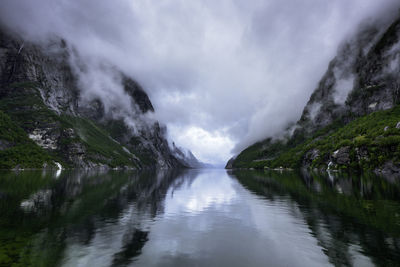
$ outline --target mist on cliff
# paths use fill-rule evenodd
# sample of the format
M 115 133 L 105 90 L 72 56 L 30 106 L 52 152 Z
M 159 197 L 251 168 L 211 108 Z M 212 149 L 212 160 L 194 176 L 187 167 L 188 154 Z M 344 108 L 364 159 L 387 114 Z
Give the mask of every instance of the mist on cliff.
M 247 146 L 269 136 L 276 136 L 290 123 L 298 119 L 304 106 L 342 41 L 355 32 L 360 22 L 380 18 L 390 19 L 397 13 L 400 6 L 397 0 L 292 0 L 288 1 L 274 0 L 223 0 L 219 1 L 203 0 L 195 1 L 173 0 L 82 0 L 78 1 L 58 0 L 3 0 L 0 12 L 0 21 L 13 31 L 32 41 L 43 43 L 57 36 L 65 39 L 85 61 L 90 76 L 81 75 L 81 83 L 87 97 L 100 96 L 112 106 L 126 102 L 119 79 L 114 77 L 114 67 L 139 82 L 148 94 L 156 110 L 154 117 L 168 126 L 169 137 L 179 146 L 189 148 L 201 161 L 221 163 Z

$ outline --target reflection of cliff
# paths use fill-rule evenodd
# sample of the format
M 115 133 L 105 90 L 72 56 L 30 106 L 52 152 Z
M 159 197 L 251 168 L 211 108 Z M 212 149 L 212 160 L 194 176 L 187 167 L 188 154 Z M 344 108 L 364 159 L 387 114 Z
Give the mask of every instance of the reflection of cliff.
M 127 264 L 137 255 L 148 239 L 148 225 L 156 215 L 163 212 L 163 202 L 169 188 L 177 188 L 187 177 L 183 171 L 163 171 L 156 172 L 95 172 L 91 171 L 81 172 L 77 171 L 63 172 L 58 179 L 54 179 L 50 173 L 44 175 L 36 171 L 36 176 L 28 175 L 18 177 L 12 173 L 0 180 L 2 196 L 7 197 L 8 203 L 15 203 L 7 208 L 10 212 L 2 213 L 1 228 L 13 233 L 25 252 L 15 251 L 15 254 L 9 252 L 7 247 L 0 246 L 0 254 L 5 253 L 8 257 L 10 263 L 22 264 L 24 262 L 32 265 L 45 263 L 52 266 L 58 264 L 60 259 L 64 257 L 66 261 L 77 257 L 70 257 L 78 251 L 73 249 L 89 243 L 96 247 L 99 253 L 104 252 L 102 258 L 115 265 Z M 32 178 L 31 188 L 20 195 L 12 194 L 21 192 L 14 185 L 15 178 L 21 179 L 20 184 L 29 184 Z M 12 223 L 25 217 L 29 219 L 29 226 L 26 222 L 19 224 Z M 0 230 L 0 244 L 6 234 Z M 43 242 L 52 246 L 42 246 Z M 110 258 L 104 259 L 104 255 L 109 255 Z M 0 258 L 0 266 L 4 263 Z M 23 233 L 18 229 L 25 229 Z
M 259 172 L 235 171 L 230 174 L 235 177 L 246 187 L 250 190 L 265 197 L 271 201 L 295 201 L 296 205 L 287 205 L 293 208 L 293 214 L 297 214 L 300 209 L 302 219 L 306 222 L 313 236 L 317 239 L 320 246 L 333 264 L 349 266 L 356 263 L 362 266 L 363 260 L 368 260 L 363 254 L 380 263 L 391 264 L 399 262 L 400 258 L 399 252 L 400 244 L 400 222 L 397 216 L 399 209 L 398 201 L 400 197 L 400 188 L 398 184 L 393 184 L 374 177 L 361 177 L 361 179 L 353 179 L 349 177 L 339 177 L 332 174 L 319 175 L 314 173 L 297 174 L 292 172 Z

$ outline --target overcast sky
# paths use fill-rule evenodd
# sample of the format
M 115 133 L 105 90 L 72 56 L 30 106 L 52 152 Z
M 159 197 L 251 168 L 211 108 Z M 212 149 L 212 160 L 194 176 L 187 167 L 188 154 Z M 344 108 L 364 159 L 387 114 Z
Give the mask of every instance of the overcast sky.
M 303 108 L 334 55 L 340 42 L 353 33 L 362 20 L 388 15 L 399 8 L 398 0 L 210 0 L 37 0 L 2 0 L 0 19 L 10 27 L 32 40 L 42 41 L 54 35 L 63 37 L 91 62 L 104 61 L 116 66 L 142 84 L 156 108 L 156 118 L 167 125 L 170 138 L 180 146 L 190 149 L 200 160 L 216 163 L 226 162 L 231 156 L 254 142 L 278 133 L 287 125 L 299 118 Z M 111 86 L 107 90 L 107 94 L 116 89 Z M 100 90 L 94 87 L 86 90 Z

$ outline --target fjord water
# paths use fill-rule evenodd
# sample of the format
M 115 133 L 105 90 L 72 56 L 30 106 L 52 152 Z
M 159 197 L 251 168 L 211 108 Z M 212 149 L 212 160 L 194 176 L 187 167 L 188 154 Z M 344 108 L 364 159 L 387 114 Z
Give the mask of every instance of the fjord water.
M 369 266 L 394 265 L 400 262 L 400 183 L 369 175 L 360 176 L 288 172 L 272 172 L 209 170 L 190 170 L 184 171 L 133 172 L 123 171 L 96 172 L 66 171 L 55 173 L 36 171 L 0 173 L 0 266 L 333 266 Z

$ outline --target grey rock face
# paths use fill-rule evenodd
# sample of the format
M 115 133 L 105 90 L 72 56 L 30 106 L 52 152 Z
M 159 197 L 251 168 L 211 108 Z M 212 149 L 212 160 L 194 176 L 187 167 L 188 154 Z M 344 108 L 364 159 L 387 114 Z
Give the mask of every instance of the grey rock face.
M 38 128 L 36 129 L 35 129 L 28 135 L 30 139 L 31 139 L 40 146 L 46 149 L 53 150 L 57 149 L 58 147 L 57 140 L 58 142 L 59 134 L 54 133 L 51 128 L 44 129 L 40 129 Z
M 17 118 L 20 125 L 34 142 L 46 150 L 51 151 L 59 155 L 67 162 L 77 167 L 104 167 L 113 161 L 114 157 L 97 154 L 92 151 L 88 151 L 87 142 L 96 142 L 86 139 L 85 127 L 79 119 L 86 119 L 87 123 L 93 123 L 94 127 L 102 126 L 98 131 L 106 133 L 115 145 L 124 150 L 134 166 L 147 167 L 172 168 L 184 165 L 173 154 L 165 137 L 166 131 L 158 122 L 148 122 L 143 115 L 148 112 L 155 112 L 150 100 L 138 83 L 123 74 L 119 73 L 122 83 L 121 85 L 130 99 L 133 109 L 130 114 L 114 115 L 107 113 L 103 104 L 100 99 L 95 98 L 90 101 L 81 101 L 82 88 L 76 73 L 72 68 L 70 59 L 72 55 L 76 58 L 73 48 L 69 47 L 65 41 L 57 39 L 43 47 L 29 42 L 19 37 L 6 32 L 0 25 L 0 100 L 7 104 L 7 113 L 13 118 Z M 7 149 L 7 143 L 1 142 L 0 149 Z M 65 126 L 65 115 L 71 122 Z M 130 122 L 129 126 L 126 121 Z
M 232 157 L 227 163 L 225 167 L 225 169 L 233 169 L 233 164 L 235 160 L 235 157 Z
M 389 109 L 400 104 L 400 14 L 392 15 L 396 17 L 383 16 L 379 21 L 370 21 L 360 26 L 356 33 L 339 47 L 337 54 L 330 63 L 326 72 L 319 82 L 304 109 L 299 121 L 281 134 L 287 143 L 283 150 L 283 154 L 290 149 L 298 147 L 306 141 L 310 144 L 317 143 L 318 138 L 333 142 L 324 138 L 330 135 L 335 138 L 332 134 L 340 128 L 357 118 L 376 111 Z M 366 145 L 350 150 L 350 147 L 343 147 L 334 152 L 328 151 L 315 161 L 319 155 L 314 149 L 303 154 L 302 163 L 304 167 L 310 167 L 313 162 L 330 170 L 339 168 L 356 167 L 365 168 L 369 162 L 370 158 L 376 158 L 376 153 L 368 152 L 369 141 Z M 259 153 L 251 155 L 246 155 L 254 161 L 261 160 L 261 154 L 263 158 L 270 157 L 276 154 L 274 145 L 281 141 L 268 141 L 272 138 L 268 138 L 261 142 L 266 147 L 258 147 L 258 144 L 253 144 Z M 392 129 L 383 126 L 387 136 L 392 135 Z M 375 138 L 374 142 L 381 142 L 386 136 L 382 135 Z M 393 145 L 390 149 L 394 153 L 398 147 Z M 400 121 L 395 127 L 400 130 Z M 356 141 L 348 139 L 350 145 Z M 364 129 L 358 129 L 360 136 Z M 317 132 L 327 126 L 323 131 Z M 246 149 L 242 153 L 247 154 Z
M 369 156 L 369 153 L 367 147 L 357 147 L 356 149 L 355 147 L 356 157 L 359 162 L 362 160 L 368 160 Z
M 142 113 L 150 112 L 154 112 L 154 108 L 147 95 L 144 91 L 142 87 L 137 83 L 131 79 L 124 77 L 123 81 L 125 90 L 132 98 L 134 102 L 139 108 Z
M 67 61 L 68 54 L 66 49 L 63 50 L 63 42 L 59 41 L 48 45 L 45 50 L 19 38 L 11 35 L 0 29 L 0 45 L 2 52 L 0 67 L 0 81 L 2 85 L 31 82 L 32 87 L 35 86 L 39 92 L 41 97 L 47 106 L 58 113 L 62 112 L 73 111 L 78 92 L 76 84 L 76 80 L 73 76 Z M 3 86 L 1 94 L 12 93 L 10 87 L 6 88 Z
M 345 146 L 333 152 L 332 157 L 333 161 L 341 165 L 346 165 L 350 163 L 350 148 L 349 146 Z
M 310 167 L 313 161 L 320 156 L 320 151 L 317 149 L 313 149 L 309 151 L 304 155 L 303 162 L 303 164 L 302 165 L 306 167 Z
M 361 26 L 358 32 L 353 38 L 342 44 L 337 55 L 330 63 L 327 71 L 321 80 L 304 109 L 295 134 L 303 133 L 307 135 L 339 119 L 346 123 L 359 116 L 365 115 L 375 111 L 389 109 L 400 102 L 400 18 L 390 24 L 380 23 L 372 23 Z
M 175 157 L 187 167 L 192 168 L 210 168 L 214 167 L 210 164 L 204 163 L 199 161 L 193 154 L 190 150 L 185 150 L 184 148 L 180 148 L 175 145 L 173 142 L 172 147 L 172 152 Z

